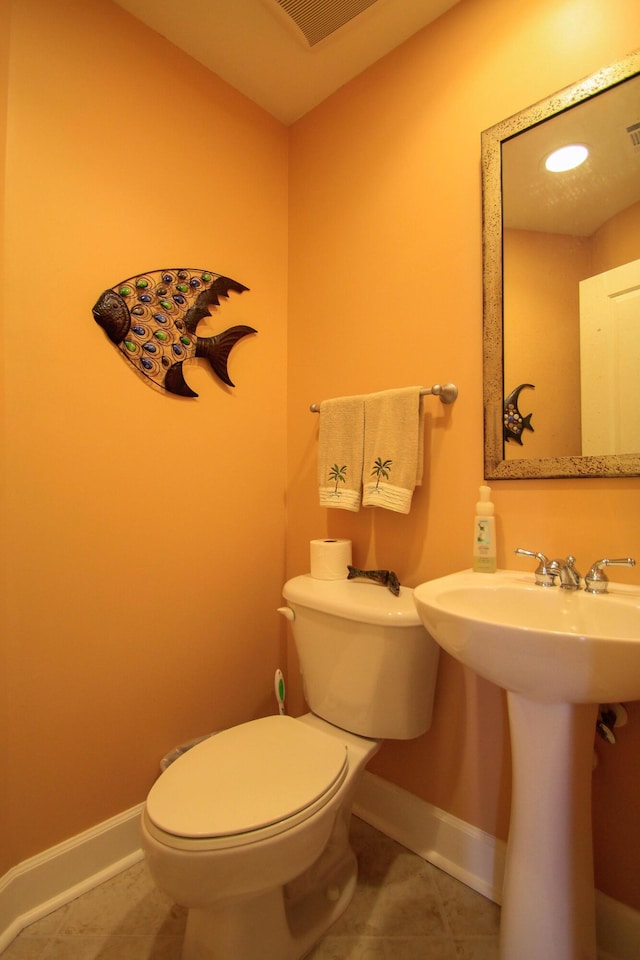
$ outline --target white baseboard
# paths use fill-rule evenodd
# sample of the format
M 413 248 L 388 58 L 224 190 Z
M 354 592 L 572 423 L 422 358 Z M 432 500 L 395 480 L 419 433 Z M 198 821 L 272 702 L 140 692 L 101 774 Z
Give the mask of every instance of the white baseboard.
M 139 835 L 139 819 L 143 807 L 139 805 L 12 868 L 0 881 L 0 954 L 23 928 L 131 866 L 142 858 Z M 354 804 L 354 812 L 374 827 L 490 899 L 500 902 L 506 845 L 492 836 L 365 770 Z M 596 902 L 599 956 L 611 960 L 637 960 L 640 956 L 640 913 L 597 891 Z
M 640 912 L 596 890 L 596 921 L 598 944 L 602 951 L 601 960 L 637 960 L 640 956 Z
M 393 784 L 365 770 L 356 795 L 353 812 L 377 829 L 496 903 L 500 903 L 506 848 L 505 843 Z
M 17 865 L 0 879 L 0 954 L 23 928 L 124 870 L 142 858 L 140 843 L 139 826 L 142 804 Z
M 365 770 L 354 802 L 354 812 L 377 829 L 493 901 L 500 903 L 506 850 L 505 843 L 385 780 Z M 596 915 L 599 956 L 604 960 L 638 960 L 640 956 L 640 913 L 596 890 Z

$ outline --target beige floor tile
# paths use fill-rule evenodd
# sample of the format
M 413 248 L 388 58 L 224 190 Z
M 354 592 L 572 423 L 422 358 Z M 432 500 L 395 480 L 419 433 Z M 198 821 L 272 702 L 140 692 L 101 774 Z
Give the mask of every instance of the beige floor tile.
M 359 882 L 351 904 L 320 944 L 309 954 L 308 960 L 497 960 L 498 907 L 357 818 L 353 819 L 352 840 L 359 864 Z M 187 913 L 155 889 L 143 861 L 25 929 L 2 955 L 2 960 L 179 960 Z
M 61 935 L 110 935 L 119 934 L 181 936 L 184 932 L 187 910 L 174 904 L 157 890 L 147 872 L 145 864 L 141 862 L 113 879 L 106 882 L 69 904 L 57 931 Z
M 349 908 L 331 929 L 331 934 L 335 936 L 396 937 L 412 937 L 439 936 L 447 933 L 440 906 L 440 901 L 433 877 L 434 868 L 405 848 L 354 819 L 353 844 L 358 860 L 358 885 Z
M 377 937 L 338 938 L 329 936 L 309 956 L 308 960 L 457 960 L 453 944 L 451 940 L 414 937 L 381 938 Z
M 67 904 L 49 914 L 25 928 L 22 935 L 32 937 L 44 937 L 49 938 L 57 932 L 70 905 Z
M 49 938 L 26 938 L 22 932 L 2 953 L 2 960 L 41 960 L 43 954 L 49 943 Z
M 498 936 L 493 937 L 479 938 L 472 938 L 461 941 L 455 941 L 455 956 L 456 960 L 499 960 L 499 953 Z
M 497 936 L 499 930 L 500 912 L 499 906 L 488 899 L 442 871 L 436 870 L 435 880 L 443 906 L 453 937 L 488 936 Z
M 78 937 L 58 937 L 53 940 L 49 950 L 41 960 L 179 960 L 181 951 L 182 938 L 164 938 L 121 936 L 98 937 L 92 936 L 80 936 Z

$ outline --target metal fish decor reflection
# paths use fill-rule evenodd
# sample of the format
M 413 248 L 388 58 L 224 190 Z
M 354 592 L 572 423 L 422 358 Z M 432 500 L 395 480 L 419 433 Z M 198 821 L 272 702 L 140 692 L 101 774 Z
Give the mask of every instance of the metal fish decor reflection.
M 535 389 L 535 385 L 524 383 L 514 389 L 507 397 L 504 402 L 503 418 L 504 432 L 504 440 L 509 443 L 510 439 L 523 446 L 522 433 L 525 428 L 535 433 L 530 423 L 532 412 L 523 417 L 518 407 L 518 400 L 520 392 L 525 388 Z
M 190 268 L 170 268 L 137 275 L 122 281 L 101 294 L 92 310 L 94 318 L 125 357 L 136 369 L 158 386 L 172 393 L 187 397 L 199 396 L 188 386 L 183 373 L 183 364 L 196 356 L 207 359 L 216 375 L 226 384 L 234 386 L 229 376 L 227 362 L 231 349 L 242 338 L 257 331 L 250 326 L 236 325 L 215 336 L 201 337 L 195 333 L 200 320 L 210 315 L 208 306 L 220 304 L 220 297 L 228 298 L 230 290 L 241 293 L 249 288 L 236 281 L 209 271 Z

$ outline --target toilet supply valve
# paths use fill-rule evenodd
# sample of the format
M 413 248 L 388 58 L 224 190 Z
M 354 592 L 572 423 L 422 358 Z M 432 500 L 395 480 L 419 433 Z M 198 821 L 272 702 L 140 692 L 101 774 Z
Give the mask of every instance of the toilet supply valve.
M 605 558 L 595 562 L 591 567 L 585 578 L 585 590 L 594 594 L 607 593 L 609 580 L 603 568 L 609 566 L 628 566 L 633 567 L 636 561 L 632 558 L 612 559 Z
M 550 563 L 547 557 L 543 553 L 535 552 L 521 548 L 515 548 L 515 554 L 539 559 L 539 564 L 535 571 L 535 580 L 536 584 L 546 587 L 554 585 L 555 579 L 556 571 L 550 569 Z
M 615 744 L 616 738 L 613 732 L 614 728 L 625 726 L 628 721 L 628 715 L 624 706 L 618 703 L 612 704 L 600 704 L 596 726 L 596 730 L 599 736 L 611 744 Z

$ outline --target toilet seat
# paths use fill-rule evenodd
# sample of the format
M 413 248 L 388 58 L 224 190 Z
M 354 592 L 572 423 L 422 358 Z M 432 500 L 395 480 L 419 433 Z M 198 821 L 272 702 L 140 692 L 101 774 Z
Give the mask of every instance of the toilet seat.
M 197 745 L 168 767 L 150 791 L 145 808 L 145 824 L 150 833 L 166 845 L 180 849 L 211 849 L 239 846 L 277 835 L 310 817 L 334 796 L 348 773 L 347 745 L 290 717 L 277 715 L 242 724 L 224 731 Z

